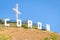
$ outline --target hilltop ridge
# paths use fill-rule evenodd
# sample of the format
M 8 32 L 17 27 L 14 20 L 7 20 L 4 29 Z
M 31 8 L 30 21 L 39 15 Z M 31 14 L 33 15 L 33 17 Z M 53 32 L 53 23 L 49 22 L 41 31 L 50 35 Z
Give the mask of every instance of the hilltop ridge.
M 54 32 L 50 32 L 42 30 L 30 28 L 26 28 L 28 29 L 21 27 L 22 28 L 12 27 L 1 27 L 5 25 L 0 24 L 0 40 L 3 40 L 1 39 L 6 40 L 4 39 L 9 40 L 53 40 L 51 39 L 55 40 L 53 39 L 60 40 L 60 34 Z M 13 23 L 12 25 L 14 25 Z

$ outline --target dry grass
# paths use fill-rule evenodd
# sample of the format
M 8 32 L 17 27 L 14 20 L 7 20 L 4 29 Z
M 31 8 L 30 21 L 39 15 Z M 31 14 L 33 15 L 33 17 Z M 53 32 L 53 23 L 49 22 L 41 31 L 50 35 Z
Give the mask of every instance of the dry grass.
M 60 40 L 60 35 L 56 33 L 53 33 L 53 32 L 43 31 L 43 30 L 38 30 L 38 29 L 24 29 L 24 28 L 17 28 L 15 24 L 11 23 L 11 26 L 15 26 L 15 27 L 6 27 L 3 24 L 0 24 L 0 39 L 1 39 L 1 36 L 4 37 L 2 38 L 3 40 L 6 39 L 6 40 L 44 40 L 45 37 L 48 37 L 51 40 L 51 38 L 52 36 L 50 35 L 55 34 L 57 36 L 57 40 Z M 2 36 L 3 35 L 3 36 Z M 4 39 L 3 38 L 4 38 Z

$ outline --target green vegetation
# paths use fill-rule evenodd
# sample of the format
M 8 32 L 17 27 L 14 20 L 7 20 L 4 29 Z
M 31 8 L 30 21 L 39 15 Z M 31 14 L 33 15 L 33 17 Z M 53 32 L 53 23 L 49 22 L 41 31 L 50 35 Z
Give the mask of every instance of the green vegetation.
M 22 24 L 22 27 L 27 29 L 28 27 L 28 25 L 26 24 Z
M 0 19 L 0 24 L 3 24 L 4 23 L 2 19 Z
M 51 39 L 53 40 L 57 40 L 57 35 L 53 33 L 51 35 Z M 47 37 L 45 37 L 44 40 L 51 40 Z
M 26 24 L 22 24 L 22 27 L 27 29 L 28 27 L 28 25 Z M 37 29 L 37 26 L 32 26 L 33 29 Z
M 3 34 L 0 35 L 0 40 L 9 40 L 9 37 Z
M 40 29 L 46 31 L 46 27 L 45 29 L 42 25 L 42 29 Z
M 52 38 L 51 39 L 53 40 L 57 40 L 57 35 L 56 34 L 52 34 Z
M 47 37 L 45 37 L 44 40 L 51 40 Z
M 43 28 L 40 30 L 42 30 L 46 31 L 47 30 Z
M 37 29 L 37 26 L 32 26 L 33 29 Z

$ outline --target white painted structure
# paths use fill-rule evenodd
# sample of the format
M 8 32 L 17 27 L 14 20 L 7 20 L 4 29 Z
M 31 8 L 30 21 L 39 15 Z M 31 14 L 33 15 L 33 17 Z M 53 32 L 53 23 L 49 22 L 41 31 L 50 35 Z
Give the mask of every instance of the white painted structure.
M 16 8 L 13 8 L 13 9 L 16 13 L 16 22 L 18 19 L 18 14 L 22 14 L 18 11 L 18 4 L 16 4 Z
M 17 22 L 17 27 L 21 27 L 22 25 L 22 21 L 18 19 Z M 32 28 L 32 20 L 28 20 L 28 28 Z M 9 22 L 8 24 L 7 22 L 11 19 L 5 19 L 5 26 L 10 26 Z M 46 30 L 50 32 L 50 24 L 46 24 Z M 42 29 L 42 23 L 40 22 L 38 22 L 38 29 Z
M 49 31 L 50 31 L 50 24 L 46 24 L 46 30 Z
M 28 20 L 28 28 L 32 28 L 32 20 Z
M 21 20 L 17 20 L 17 27 L 21 27 L 22 25 L 22 21 Z
M 16 8 L 13 8 L 13 9 L 16 13 L 16 17 L 17 27 L 21 27 L 22 25 L 22 21 L 18 19 L 18 14 L 22 14 L 18 11 L 18 4 L 16 4 Z M 32 28 L 32 20 L 28 20 L 28 28 Z M 6 22 L 10 20 L 11 19 L 5 19 L 5 26 L 9 26 L 11 25 Z M 38 29 L 42 29 L 42 23 L 40 22 L 38 22 Z M 46 30 L 49 31 L 50 31 L 50 24 L 46 24 Z
M 38 22 L 38 29 L 42 29 L 42 23 L 40 22 Z
M 22 14 L 18 11 L 18 4 L 16 4 L 16 8 L 13 8 L 13 9 L 16 13 L 16 19 L 18 28 L 20 26 L 21 28 L 21 20 L 18 20 L 18 14 Z
M 4 21 L 5 26 L 9 26 L 11 25 L 6 22 L 10 20 L 11 19 L 5 19 L 5 23 Z

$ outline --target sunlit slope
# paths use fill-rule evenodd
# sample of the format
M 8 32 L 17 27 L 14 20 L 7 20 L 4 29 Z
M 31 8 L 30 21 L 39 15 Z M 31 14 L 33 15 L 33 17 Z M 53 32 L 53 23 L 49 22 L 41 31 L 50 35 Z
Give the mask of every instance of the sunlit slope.
M 60 35 L 56 33 L 46 31 L 42 30 L 35 29 L 34 27 L 32 28 L 26 28 L 22 27 L 20 28 L 16 27 L 16 24 L 14 23 L 9 23 L 12 25 L 9 27 L 5 27 L 4 24 L 0 24 L 0 40 L 44 40 L 48 39 L 53 40 L 51 39 L 56 40 L 54 39 L 59 40 L 60 40 Z M 23 26 L 28 26 L 25 24 L 23 24 Z

